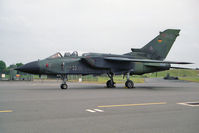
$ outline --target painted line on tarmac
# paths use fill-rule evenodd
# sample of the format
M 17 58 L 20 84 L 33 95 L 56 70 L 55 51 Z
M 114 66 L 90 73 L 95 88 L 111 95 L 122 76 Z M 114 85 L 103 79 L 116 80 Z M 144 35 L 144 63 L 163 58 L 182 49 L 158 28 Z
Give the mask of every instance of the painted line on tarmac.
M 93 113 L 97 111 L 95 111 L 90 109 L 86 109 L 86 111 Z
M 96 112 L 104 112 L 104 110 L 98 109 L 86 109 L 87 112 L 95 113 Z
M 128 104 L 114 105 L 108 105 L 96 106 L 100 108 L 105 108 L 118 107 L 122 107 L 135 106 L 140 106 L 153 105 L 160 105 L 167 104 L 167 102 L 160 102 L 156 103 L 146 103 L 132 104 Z
M 95 111 L 100 112 L 104 112 L 104 110 L 98 109 L 94 109 Z
M 176 104 L 182 105 L 194 107 L 199 106 L 199 101 L 195 101 L 197 102 L 186 102 L 178 103 Z
M 0 110 L 0 113 L 7 113 L 14 112 L 12 110 Z

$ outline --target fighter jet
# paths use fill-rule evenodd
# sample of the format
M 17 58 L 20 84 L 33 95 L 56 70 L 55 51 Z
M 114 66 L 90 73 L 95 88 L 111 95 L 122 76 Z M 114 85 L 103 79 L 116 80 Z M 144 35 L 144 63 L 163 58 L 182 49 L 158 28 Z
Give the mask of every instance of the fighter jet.
M 166 31 L 160 32 L 158 36 L 157 36 L 142 48 L 138 49 L 131 48 L 131 52 L 126 53 L 122 55 L 113 54 L 95 53 L 85 53 L 81 55 L 83 56 L 78 56 L 78 53 L 76 51 L 71 54 L 69 53 L 65 53 L 64 56 L 59 52 L 45 59 L 41 60 L 34 61 L 26 64 L 16 69 L 20 71 L 33 74 L 46 75 L 60 75 L 63 81 L 60 87 L 62 89 L 66 89 L 69 87 L 66 83 L 68 75 L 98 75 L 107 74 L 110 79 L 105 83 L 108 88 L 115 88 L 114 75 L 124 75 L 127 79 L 124 85 L 128 88 L 133 88 L 134 84 L 132 80 L 128 79 L 130 75 L 142 75 L 142 74 L 168 70 L 171 68 L 178 68 L 176 67 L 172 67 L 171 64 L 193 64 L 188 62 L 164 61 L 170 50 L 180 31 L 179 29 L 167 29 Z

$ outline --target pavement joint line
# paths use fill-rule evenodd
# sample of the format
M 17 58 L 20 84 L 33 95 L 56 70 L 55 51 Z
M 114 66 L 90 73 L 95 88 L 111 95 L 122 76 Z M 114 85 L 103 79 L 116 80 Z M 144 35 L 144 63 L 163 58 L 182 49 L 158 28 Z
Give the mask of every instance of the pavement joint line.
M 106 108 L 117 107 L 121 107 L 134 106 L 140 106 L 153 105 L 160 105 L 167 104 L 167 102 L 160 102 L 156 103 L 147 103 L 133 104 L 128 104 L 114 105 L 106 105 L 98 106 L 96 107 L 102 108 Z
M 0 110 L 0 113 L 5 113 L 14 112 L 12 110 Z

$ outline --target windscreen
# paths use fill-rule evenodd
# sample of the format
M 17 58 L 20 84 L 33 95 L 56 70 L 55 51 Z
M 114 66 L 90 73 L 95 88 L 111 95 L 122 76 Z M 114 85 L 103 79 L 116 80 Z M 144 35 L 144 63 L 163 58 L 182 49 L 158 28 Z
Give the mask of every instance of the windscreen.
M 64 57 L 60 54 L 62 53 L 57 52 L 59 53 L 54 54 L 49 57 L 47 58 L 49 59 L 60 58 Z

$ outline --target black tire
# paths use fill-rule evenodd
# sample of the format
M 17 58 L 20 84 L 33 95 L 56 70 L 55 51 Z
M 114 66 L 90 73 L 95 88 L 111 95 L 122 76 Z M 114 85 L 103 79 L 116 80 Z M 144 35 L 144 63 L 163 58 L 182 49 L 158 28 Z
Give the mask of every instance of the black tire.
M 60 88 L 63 89 L 67 89 L 68 87 L 68 85 L 66 84 L 61 84 Z
M 114 88 L 115 86 L 114 85 L 115 83 L 110 80 L 109 79 L 106 83 L 107 88 Z
M 134 84 L 133 81 L 129 80 L 127 80 L 125 84 L 126 87 L 129 88 L 134 88 Z

